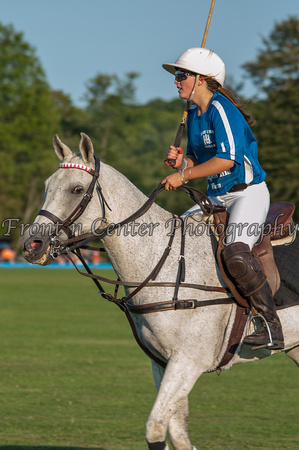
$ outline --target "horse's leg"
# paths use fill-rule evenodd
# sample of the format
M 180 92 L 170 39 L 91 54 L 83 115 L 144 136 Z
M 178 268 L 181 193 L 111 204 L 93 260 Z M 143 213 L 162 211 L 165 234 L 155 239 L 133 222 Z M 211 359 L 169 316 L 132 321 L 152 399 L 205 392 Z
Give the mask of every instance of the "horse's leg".
M 158 392 L 160 388 L 161 384 L 165 371 L 163 368 L 152 360 L 151 359 L 152 365 L 152 369 L 155 385 Z M 169 448 L 165 441 L 151 442 L 151 443 L 147 440 L 149 449 L 156 450 L 169 450 Z
M 189 444 L 191 449 L 196 450 L 195 446 L 192 446 L 189 438 L 188 428 L 189 420 L 189 411 L 188 396 L 182 398 L 178 405 L 176 412 L 172 415 L 169 421 L 168 429 L 170 440 L 172 444 L 175 449 L 182 449 L 186 448 L 186 442 L 190 443 Z
M 187 442 L 191 444 L 189 440 L 188 430 L 189 414 L 188 397 L 184 397 L 178 405 L 176 412 L 172 415 L 169 421 L 168 430 L 171 442 L 174 448 L 180 448 L 179 445 L 183 445 Z M 162 379 L 164 375 L 164 370 L 158 365 L 152 361 L 153 374 L 157 390 L 159 391 Z M 195 450 L 197 448 L 191 447 Z
M 188 404 L 187 397 L 197 379 L 203 371 L 198 368 L 198 362 L 188 360 L 184 361 L 184 358 L 179 358 L 177 354 L 176 357 L 169 361 L 165 372 L 153 363 L 153 372 L 156 385 L 159 390 L 156 400 L 146 425 L 146 436 L 148 444 L 150 450 L 167 450 L 167 445 L 165 441 L 168 427 L 173 445 L 176 450 L 194 450 L 189 439 L 187 426 L 188 418 Z
M 298 346 L 294 348 L 285 352 L 297 365 L 298 367 L 299 365 L 299 346 Z

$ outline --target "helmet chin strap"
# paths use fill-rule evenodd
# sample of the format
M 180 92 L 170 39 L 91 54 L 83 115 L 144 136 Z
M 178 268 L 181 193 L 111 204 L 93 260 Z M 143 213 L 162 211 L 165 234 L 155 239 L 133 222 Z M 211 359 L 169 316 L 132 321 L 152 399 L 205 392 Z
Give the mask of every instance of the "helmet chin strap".
M 190 102 L 191 102 L 195 92 L 195 89 L 197 85 L 200 75 L 198 74 L 196 74 L 195 79 L 194 85 L 191 93 L 187 101 Z

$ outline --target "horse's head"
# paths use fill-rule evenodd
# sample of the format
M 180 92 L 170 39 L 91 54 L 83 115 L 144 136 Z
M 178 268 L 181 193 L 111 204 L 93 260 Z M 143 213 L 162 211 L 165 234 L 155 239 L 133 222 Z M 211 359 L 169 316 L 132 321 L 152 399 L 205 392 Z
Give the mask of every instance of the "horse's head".
M 95 207 L 99 208 L 98 199 L 93 194 L 99 175 L 99 160 L 95 157 L 92 143 L 87 135 L 81 132 L 80 154 L 75 154 L 55 135 L 53 141 L 55 151 L 61 162 L 57 171 L 45 181 L 45 201 L 35 220 L 34 224 L 28 229 L 22 240 L 23 246 L 23 255 L 29 262 L 44 265 L 51 264 L 59 253 L 62 244 L 76 236 L 90 233 L 95 217 L 93 212 L 94 202 L 98 202 Z M 98 226 L 101 218 L 101 211 L 98 211 Z

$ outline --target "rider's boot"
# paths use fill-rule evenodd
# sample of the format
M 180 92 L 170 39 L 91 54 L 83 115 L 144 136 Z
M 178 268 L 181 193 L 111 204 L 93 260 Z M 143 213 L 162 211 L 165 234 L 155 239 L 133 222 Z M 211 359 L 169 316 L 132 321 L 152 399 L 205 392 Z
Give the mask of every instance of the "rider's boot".
M 245 336 L 243 343 L 254 346 L 266 346 L 272 349 L 284 349 L 284 339 L 281 324 L 277 314 L 271 289 L 259 261 L 250 250 L 249 246 L 241 242 L 236 242 L 224 248 L 222 255 L 224 266 L 236 285 L 241 294 L 246 297 L 251 307 L 264 317 L 268 324 L 272 339 L 273 345 L 269 346 L 271 342 L 269 334 L 265 324 L 256 334 Z

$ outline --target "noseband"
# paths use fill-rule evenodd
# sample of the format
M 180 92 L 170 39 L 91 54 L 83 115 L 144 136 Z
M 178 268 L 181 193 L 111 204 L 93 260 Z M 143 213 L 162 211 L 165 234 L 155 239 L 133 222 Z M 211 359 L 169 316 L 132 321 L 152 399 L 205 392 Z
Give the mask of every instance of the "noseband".
M 75 222 L 84 212 L 92 198 L 95 186 L 97 183 L 97 189 L 101 202 L 103 217 L 103 221 L 105 218 L 105 205 L 109 208 L 104 198 L 100 185 L 98 181 L 100 169 L 100 160 L 94 155 L 95 163 L 95 170 L 82 164 L 68 163 L 63 163 L 59 164 L 59 168 L 66 169 L 77 169 L 84 170 L 92 176 L 92 179 L 87 190 L 79 204 L 65 220 L 62 220 L 52 213 L 42 209 L 36 214 L 44 216 L 51 220 L 56 225 L 56 229 L 50 240 L 50 254 L 53 259 L 57 259 L 60 254 L 61 244 L 59 237 L 59 232 L 64 231 L 70 240 L 74 235 L 74 231 L 70 228 Z

